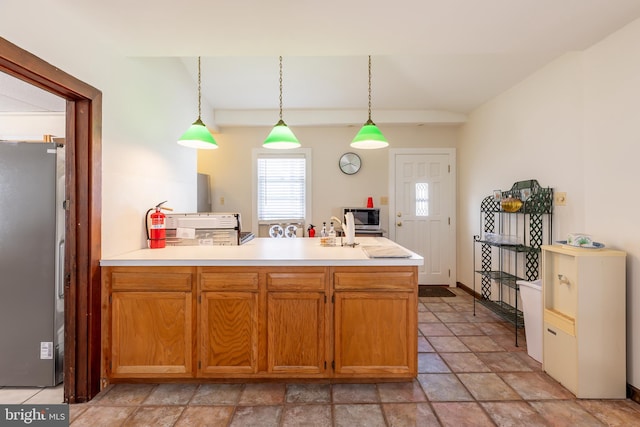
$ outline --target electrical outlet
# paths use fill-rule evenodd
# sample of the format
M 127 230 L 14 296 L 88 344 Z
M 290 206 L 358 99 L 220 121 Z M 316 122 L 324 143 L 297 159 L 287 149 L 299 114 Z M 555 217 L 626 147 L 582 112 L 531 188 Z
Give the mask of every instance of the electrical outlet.
M 566 200 L 567 196 L 566 192 L 557 192 L 555 193 L 554 194 L 554 202 L 556 206 L 565 206 L 566 204 Z
M 388 202 L 388 197 L 386 196 L 381 196 L 380 199 L 380 205 L 388 205 L 389 201 Z
M 220 205 L 224 205 L 225 201 L 224 197 L 220 197 Z

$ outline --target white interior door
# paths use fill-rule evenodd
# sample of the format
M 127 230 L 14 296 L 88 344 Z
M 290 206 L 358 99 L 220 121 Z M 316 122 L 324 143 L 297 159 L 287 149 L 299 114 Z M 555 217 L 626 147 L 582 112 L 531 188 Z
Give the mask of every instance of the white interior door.
M 423 256 L 425 261 L 419 268 L 419 284 L 455 286 L 455 220 L 454 216 L 455 198 L 455 151 L 451 149 L 408 149 L 406 150 L 391 150 L 390 155 L 390 190 L 389 223 L 390 237 L 399 244 Z

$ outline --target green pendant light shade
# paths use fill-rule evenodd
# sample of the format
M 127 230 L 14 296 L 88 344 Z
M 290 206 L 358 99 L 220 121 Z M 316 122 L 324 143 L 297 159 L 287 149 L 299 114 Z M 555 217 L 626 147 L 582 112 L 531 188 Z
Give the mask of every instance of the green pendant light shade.
M 218 146 L 215 140 L 201 119 L 201 70 L 200 57 L 198 57 L 198 118 L 184 134 L 178 139 L 178 144 L 192 148 L 201 149 L 217 149 Z
M 179 138 L 178 143 L 181 145 L 198 149 L 216 149 L 218 146 L 215 140 L 199 117 L 186 132 Z
M 283 149 L 299 148 L 301 145 L 289 127 L 280 119 L 273 128 L 263 143 L 264 148 Z
M 279 120 L 273 128 L 263 143 L 263 148 L 278 149 L 291 149 L 300 147 L 301 145 L 297 138 L 291 130 L 285 123 L 282 118 L 282 55 L 279 58 L 280 73 L 279 86 L 280 95 L 279 93 Z
M 351 147 L 365 149 L 374 149 L 387 147 L 389 144 L 384 136 L 375 124 L 369 119 L 363 126 L 354 138 L 351 144 Z
M 368 119 L 350 144 L 352 148 L 367 149 L 375 149 L 387 147 L 389 144 L 382 133 L 371 119 L 371 57 L 369 54 L 368 61 L 368 78 L 369 76 L 368 84 Z

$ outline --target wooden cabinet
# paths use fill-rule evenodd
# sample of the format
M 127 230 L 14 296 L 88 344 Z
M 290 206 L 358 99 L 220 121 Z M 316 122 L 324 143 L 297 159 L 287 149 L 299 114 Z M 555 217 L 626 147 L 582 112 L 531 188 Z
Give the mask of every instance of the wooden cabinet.
M 335 374 L 339 377 L 378 377 L 411 378 L 417 375 L 417 273 L 409 271 L 395 271 L 388 267 L 367 269 L 367 273 L 346 268 L 337 268 L 334 276 L 335 298 L 334 318 L 335 354 Z
M 103 267 L 103 386 L 111 379 L 131 379 L 153 381 L 175 378 L 213 379 L 218 378 L 367 378 L 410 379 L 417 375 L 417 266 L 381 267 L 275 267 Z
M 170 378 L 185 378 L 193 376 L 193 359 L 192 355 L 193 331 L 193 294 L 192 290 L 195 268 L 157 268 L 151 272 L 146 268 L 124 267 L 115 267 L 106 270 L 104 276 L 105 289 L 110 290 L 110 318 L 103 318 L 103 347 L 106 351 L 104 357 L 112 378 L 127 377 L 151 378 L 160 376 Z
M 269 373 L 302 376 L 324 376 L 328 358 L 326 350 L 329 340 L 327 333 L 328 314 L 327 309 L 328 277 L 323 268 L 314 269 L 308 268 L 302 270 L 267 272 L 267 368 Z
M 548 245 L 542 247 L 543 289 L 543 370 L 564 385 L 579 398 L 626 398 L 626 334 L 625 303 L 626 283 L 625 262 L 626 254 L 621 251 L 605 249 L 590 249 L 572 248 L 565 245 Z
M 199 301 L 198 324 L 199 352 L 198 375 L 222 377 L 229 375 L 244 374 L 255 374 L 258 370 L 259 322 L 259 276 L 257 272 L 245 272 L 235 269 L 215 270 L 203 268 L 199 276 Z
M 199 376 L 207 377 L 244 376 L 323 376 L 326 368 L 326 328 L 327 316 L 326 309 L 327 275 L 323 269 L 288 269 L 284 271 L 257 269 L 248 273 L 246 268 L 203 268 L 200 275 L 199 330 L 200 345 L 199 364 Z M 261 305 L 262 297 L 266 302 Z

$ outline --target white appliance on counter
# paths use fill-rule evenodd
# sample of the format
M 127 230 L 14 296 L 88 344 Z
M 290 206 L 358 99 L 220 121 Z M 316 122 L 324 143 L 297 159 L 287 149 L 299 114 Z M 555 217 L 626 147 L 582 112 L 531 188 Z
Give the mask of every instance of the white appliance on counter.
M 236 213 L 172 213 L 166 215 L 166 242 L 168 246 L 192 246 L 239 245 L 250 239 L 251 233 L 241 233 L 241 225 L 240 214 Z
M 297 219 L 292 219 L 289 220 L 260 221 L 258 225 L 258 237 L 285 238 L 289 238 L 304 237 L 304 222 Z
M 380 209 L 378 208 L 345 207 L 343 210 L 343 216 L 346 216 L 347 212 L 351 212 L 354 218 L 355 230 L 358 231 L 364 231 L 368 230 L 373 231 L 381 231 L 380 216 Z

